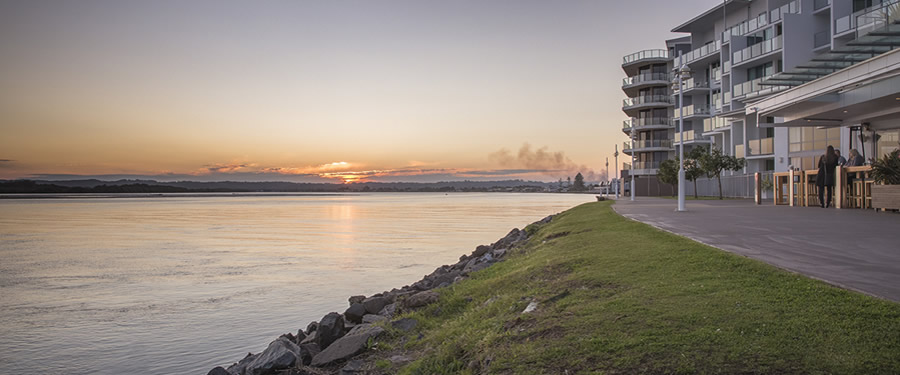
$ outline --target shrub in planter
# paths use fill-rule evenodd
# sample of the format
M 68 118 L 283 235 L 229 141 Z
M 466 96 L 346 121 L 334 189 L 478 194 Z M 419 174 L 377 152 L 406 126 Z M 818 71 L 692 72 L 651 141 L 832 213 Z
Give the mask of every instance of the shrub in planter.
M 872 163 L 872 176 L 876 183 L 872 188 L 872 204 L 874 208 L 895 209 L 900 209 L 900 150 L 895 150 Z

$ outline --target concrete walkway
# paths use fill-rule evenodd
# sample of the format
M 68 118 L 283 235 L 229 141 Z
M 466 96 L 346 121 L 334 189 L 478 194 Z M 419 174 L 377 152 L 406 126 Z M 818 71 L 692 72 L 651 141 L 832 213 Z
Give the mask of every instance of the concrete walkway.
M 900 302 L 900 214 L 846 209 L 833 209 L 775 206 L 770 203 L 758 206 L 749 200 L 730 200 L 686 201 L 686 212 L 676 212 L 677 201 L 672 199 L 637 197 L 635 202 L 619 199 L 612 207 L 621 215 L 695 240 L 728 251 L 760 260 L 779 267 L 804 274 L 841 287 Z

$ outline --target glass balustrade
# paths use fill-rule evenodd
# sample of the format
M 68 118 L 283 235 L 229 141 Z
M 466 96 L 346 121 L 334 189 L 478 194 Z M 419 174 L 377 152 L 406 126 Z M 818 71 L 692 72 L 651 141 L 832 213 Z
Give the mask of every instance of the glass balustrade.
M 761 92 L 776 92 L 790 87 L 784 86 L 761 85 L 760 83 L 772 76 L 766 76 L 749 81 L 733 86 L 731 94 L 734 98 L 737 98 L 745 96 L 749 94 Z
M 635 162 L 634 165 L 634 169 L 637 170 L 649 170 L 658 169 L 660 165 L 660 161 L 651 161 L 649 162 Z
M 686 117 L 698 115 L 709 115 L 710 110 L 708 105 L 688 105 L 683 108 L 683 116 Z M 676 108 L 675 113 L 674 112 L 676 121 L 678 117 L 682 115 L 679 108 Z
M 774 141 L 772 137 L 748 141 L 749 156 L 756 156 L 772 154 L 774 153 Z
M 712 42 L 683 55 L 682 58 L 682 63 L 689 63 L 718 52 L 721 50 L 722 42 L 719 40 L 715 40 L 717 41 Z
M 669 118 L 659 117 L 653 117 L 649 118 L 632 118 L 632 119 L 623 121 L 623 129 L 627 129 L 633 127 L 656 126 L 672 126 L 672 122 Z
M 623 79 L 623 86 L 629 86 L 646 82 L 655 81 L 664 81 L 668 85 L 671 78 L 668 73 L 645 73 Z
M 744 146 L 743 144 L 739 144 L 734 146 L 734 156 L 738 158 L 743 158 L 745 157 Z
M 631 107 L 651 103 L 666 103 L 668 104 L 672 102 L 672 98 L 670 96 L 662 95 L 652 95 L 648 96 L 640 96 L 633 98 L 623 99 L 623 107 Z
M 623 142 L 623 150 L 634 150 L 650 148 L 664 148 L 668 149 L 673 147 L 672 141 L 667 139 L 660 140 L 641 140 L 633 142 Z
M 730 41 L 733 36 L 742 36 L 754 32 L 758 29 L 781 20 L 785 14 L 800 14 L 800 0 L 796 0 L 777 8 L 776 8 L 767 13 L 763 13 L 758 16 L 740 23 L 725 30 L 722 34 L 722 40 Z
M 704 119 L 704 132 L 714 131 L 715 130 L 731 126 L 732 121 L 722 117 L 714 117 L 710 118 Z
M 830 45 L 830 32 L 827 30 L 821 31 L 814 34 L 814 48 L 817 48 L 825 46 Z
M 817 11 L 831 5 L 831 0 L 814 0 L 814 11 Z
M 782 47 L 782 36 L 777 36 L 777 37 L 755 44 L 734 53 L 732 61 L 736 65 L 774 51 L 780 50 Z
M 641 60 L 648 59 L 669 59 L 668 50 L 657 49 L 652 50 L 646 50 L 634 53 L 623 57 L 623 65 L 633 63 Z

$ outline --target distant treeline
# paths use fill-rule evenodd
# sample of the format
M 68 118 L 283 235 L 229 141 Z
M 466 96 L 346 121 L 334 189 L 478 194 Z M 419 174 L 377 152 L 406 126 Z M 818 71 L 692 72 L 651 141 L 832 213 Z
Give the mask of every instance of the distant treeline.
M 201 192 L 216 192 L 235 191 L 233 190 L 195 189 L 189 189 L 180 187 L 139 183 L 116 185 L 108 185 L 104 184 L 91 187 L 77 187 L 63 186 L 27 180 L 15 180 L 17 181 L 0 182 L 0 193 L 15 193 L 26 194 L 33 193 L 37 194 L 44 193 L 178 193 Z
M 0 193 L 38 194 L 43 193 L 191 193 L 214 192 L 482 192 L 493 191 L 538 192 L 545 191 L 548 184 L 539 182 L 517 180 L 499 181 L 462 181 L 427 183 L 364 183 L 342 184 L 319 183 L 267 182 L 236 182 L 232 181 L 210 182 L 181 181 L 175 182 L 160 182 L 149 180 L 133 180 L 103 181 L 93 179 L 89 180 L 49 181 L 24 180 L 0 181 Z

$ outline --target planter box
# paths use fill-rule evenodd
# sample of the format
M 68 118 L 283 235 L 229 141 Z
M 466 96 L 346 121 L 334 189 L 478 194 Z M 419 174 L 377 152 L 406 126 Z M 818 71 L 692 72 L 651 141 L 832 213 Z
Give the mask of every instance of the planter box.
M 872 185 L 872 207 L 883 209 L 900 209 L 900 185 Z

